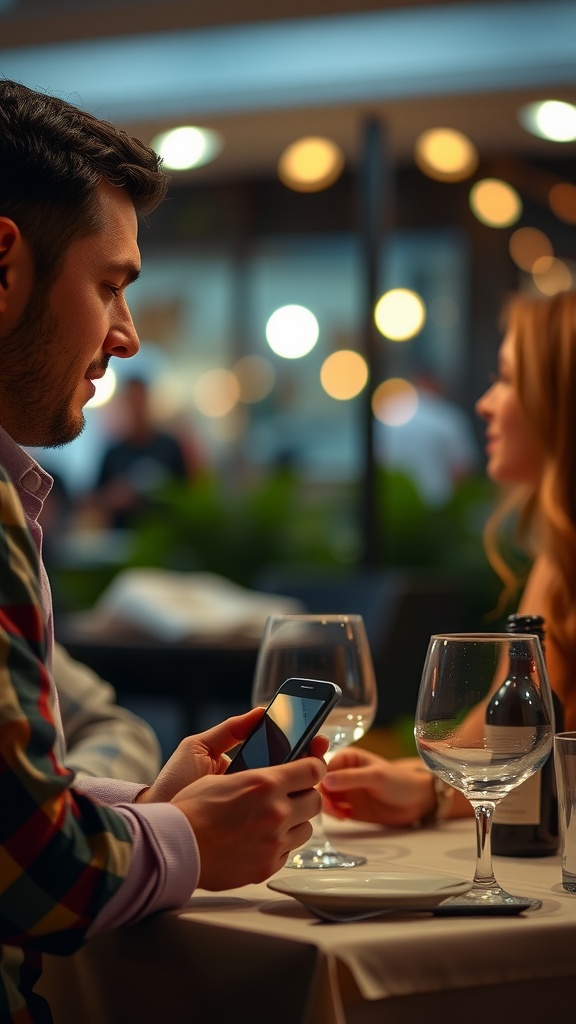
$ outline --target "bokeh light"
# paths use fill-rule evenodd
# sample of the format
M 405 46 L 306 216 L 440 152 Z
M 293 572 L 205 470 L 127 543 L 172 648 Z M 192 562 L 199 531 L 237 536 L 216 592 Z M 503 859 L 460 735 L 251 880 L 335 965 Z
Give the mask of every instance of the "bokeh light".
M 547 295 L 554 295 L 560 292 L 570 290 L 572 286 L 572 275 L 570 269 L 562 260 L 551 257 L 543 257 L 535 261 L 532 270 L 533 281 L 538 290 Z
M 550 206 L 554 214 L 560 219 L 569 224 L 576 224 L 576 185 L 561 182 L 554 185 L 550 190 L 548 197 Z
M 404 341 L 413 337 L 421 331 L 426 321 L 426 310 L 424 302 L 418 294 L 412 290 L 401 288 L 397 288 L 388 291 L 382 295 L 375 306 L 374 317 L 377 328 L 385 336 L 394 341 Z
M 475 182 L 470 191 L 470 206 L 477 219 L 488 226 L 498 228 L 508 227 L 517 222 L 523 212 L 522 202 L 518 193 L 511 185 L 499 179 L 490 178 Z
M 204 165 L 215 159 L 221 151 L 223 146 L 223 141 L 220 134 L 211 129 L 202 128 L 194 126 L 182 126 L 157 135 L 151 142 L 151 147 L 163 160 L 165 167 L 171 170 L 186 170 Z
M 422 133 L 415 142 L 414 156 L 418 167 L 428 176 L 436 180 L 451 182 L 461 181 L 472 175 L 478 166 L 479 158 L 476 148 L 469 138 L 461 132 L 450 128 L 433 128 Z
M 402 378 L 388 378 L 377 387 L 372 397 L 372 410 L 375 417 L 385 425 L 396 427 L 400 426 L 410 421 L 417 411 L 419 402 L 418 393 L 414 385 Z
M 202 374 L 197 380 L 193 390 L 193 397 L 198 410 L 208 418 L 219 418 L 227 416 L 233 411 L 240 398 L 240 388 L 236 375 L 230 371 L 222 368 L 215 368 Z
M 276 375 L 273 367 L 269 360 L 256 355 L 248 355 L 238 360 L 233 366 L 232 371 L 238 379 L 240 400 L 247 404 L 254 404 L 266 398 L 273 389 Z
M 550 258 L 553 254 L 552 244 L 546 235 L 538 229 L 526 227 L 515 230 L 509 239 L 509 249 L 511 257 L 518 267 L 524 271 L 531 272 L 536 261 L 542 258 Z
M 117 388 L 117 379 L 116 374 L 113 368 L 109 366 L 104 376 L 93 382 L 96 390 L 94 395 L 85 406 L 86 409 L 102 407 L 109 402 L 115 393 Z
M 560 143 L 574 141 L 576 137 L 576 108 L 573 104 L 558 100 L 551 99 L 532 103 L 522 107 L 519 113 L 519 120 L 522 126 L 530 133 L 546 140 Z
M 362 391 L 368 381 L 368 369 L 366 361 L 359 353 L 352 350 L 341 349 L 331 354 L 324 362 L 320 371 L 320 381 L 325 392 L 332 398 L 343 401 L 353 399 Z
M 298 305 L 287 305 L 277 309 L 270 317 L 266 326 L 266 338 L 271 349 L 278 355 L 284 358 L 291 359 L 301 358 L 312 350 L 318 341 L 319 333 L 319 327 L 317 319 L 308 308 Z
M 340 176 L 344 168 L 344 156 L 339 146 L 330 139 L 322 137 L 305 137 L 290 144 L 281 155 L 277 167 L 279 177 L 283 184 L 295 191 L 306 192 L 319 191 L 330 187 Z

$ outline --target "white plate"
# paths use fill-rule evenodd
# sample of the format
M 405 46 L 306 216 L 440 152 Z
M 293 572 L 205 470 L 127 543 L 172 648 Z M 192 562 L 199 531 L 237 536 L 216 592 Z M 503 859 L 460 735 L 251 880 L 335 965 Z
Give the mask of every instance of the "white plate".
M 321 874 L 299 872 L 270 880 L 267 884 L 270 889 L 293 897 L 309 908 L 334 914 L 376 912 L 424 911 L 435 907 L 445 899 L 465 893 L 471 888 L 472 882 L 457 877 L 406 872 L 370 871 L 354 869 L 343 872 L 331 870 Z

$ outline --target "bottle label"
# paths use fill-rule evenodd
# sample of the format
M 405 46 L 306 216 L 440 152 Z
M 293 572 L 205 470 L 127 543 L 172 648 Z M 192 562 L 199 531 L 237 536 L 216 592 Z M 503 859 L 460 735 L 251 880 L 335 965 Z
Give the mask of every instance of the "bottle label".
M 514 789 L 496 805 L 493 820 L 495 824 L 512 825 L 538 825 L 540 817 L 541 773 L 538 771 Z M 513 756 L 530 751 L 534 746 L 536 731 L 532 726 L 485 726 L 486 746 L 492 751 L 493 759 L 505 760 L 507 756 Z
M 534 749 L 537 737 L 537 730 L 532 726 L 506 726 L 485 724 L 485 737 L 486 747 L 491 753 L 493 761 L 504 760 L 508 757 L 514 758 L 528 754 Z
M 494 824 L 513 825 L 538 825 L 540 820 L 541 771 L 538 771 L 513 790 L 502 800 L 496 806 L 493 818 Z

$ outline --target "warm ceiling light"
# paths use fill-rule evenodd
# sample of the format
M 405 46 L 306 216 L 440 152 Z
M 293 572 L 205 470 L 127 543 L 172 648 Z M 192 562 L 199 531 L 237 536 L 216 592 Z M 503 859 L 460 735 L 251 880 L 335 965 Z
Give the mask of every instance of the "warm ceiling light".
M 556 258 L 544 257 L 536 261 L 532 269 L 533 280 L 538 290 L 547 295 L 554 295 L 560 292 L 567 291 L 572 288 L 572 275 L 569 268 L 563 261 Z
M 559 183 L 551 187 L 548 197 L 550 206 L 554 214 L 560 219 L 570 224 L 576 224 L 576 186 L 569 183 Z
M 516 230 L 510 237 L 509 246 L 510 255 L 518 267 L 524 271 L 531 272 L 536 261 L 542 258 L 552 257 L 553 251 L 551 242 L 543 232 L 537 229 L 529 227 L 524 227 Z
M 149 145 L 163 160 L 165 167 L 171 170 L 186 170 L 204 165 L 215 159 L 221 151 L 223 144 L 221 136 L 215 130 L 191 126 L 182 126 L 160 134 L 155 137 Z
M 547 100 L 529 104 L 521 108 L 518 115 L 521 125 L 532 134 L 550 141 L 559 142 L 568 142 L 576 140 L 576 108 L 573 104 L 557 100 Z
M 352 399 L 358 395 L 366 385 L 368 378 L 368 369 L 366 361 L 359 353 L 352 350 L 338 350 L 330 355 L 324 362 L 321 368 L 320 378 L 323 389 L 332 398 L 343 401 Z
M 450 182 L 463 180 L 471 175 L 476 169 L 479 159 L 477 149 L 467 136 L 456 130 L 448 128 L 434 128 L 426 131 L 419 136 L 416 142 L 414 153 L 416 163 L 425 174 L 437 180 Z
M 284 358 L 293 359 L 300 358 L 308 354 L 317 343 L 319 335 L 319 327 L 317 319 L 311 311 L 305 307 L 298 305 L 288 305 L 278 308 L 270 317 L 266 326 L 266 338 L 271 349 L 278 355 Z
M 372 397 L 372 410 L 374 415 L 378 420 L 386 425 L 394 427 L 402 426 L 413 418 L 418 408 L 419 400 L 417 389 L 407 380 L 400 378 L 390 378 L 383 381 L 377 388 Z
M 240 397 L 240 390 L 237 378 L 231 371 L 222 368 L 215 368 L 202 374 L 198 379 L 193 390 L 193 396 L 197 407 L 201 413 L 210 418 L 219 418 L 227 416 L 233 411 Z
M 256 355 L 248 355 L 239 359 L 233 367 L 233 371 L 238 381 L 240 389 L 240 400 L 247 404 L 254 404 L 260 402 L 270 394 L 275 382 L 275 371 L 269 360 Z
M 483 179 L 472 186 L 469 199 L 472 211 L 479 221 L 491 227 L 500 228 L 509 227 L 519 219 L 522 213 L 522 203 L 520 197 L 514 188 L 507 183 L 498 179 Z
M 294 142 L 285 149 L 279 160 L 277 169 L 280 180 L 288 187 L 294 190 L 304 192 L 320 191 L 329 187 L 340 177 L 344 167 L 344 157 L 340 148 L 332 140 L 322 137 L 306 137 Z
M 426 310 L 422 299 L 418 294 L 408 289 L 398 288 L 384 293 L 375 305 L 374 317 L 377 328 L 385 336 L 394 341 L 404 341 L 413 337 L 422 330 L 426 319 Z

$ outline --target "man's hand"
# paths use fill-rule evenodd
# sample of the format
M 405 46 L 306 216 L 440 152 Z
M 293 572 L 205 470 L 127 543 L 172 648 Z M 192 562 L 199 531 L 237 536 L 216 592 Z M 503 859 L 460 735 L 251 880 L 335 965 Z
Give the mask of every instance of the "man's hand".
M 280 869 L 290 852 L 306 842 L 312 834 L 310 819 L 320 812 L 322 803 L 321 796 L 315 788 L 325 775 L 326 767 L 318 755 L 308 757 L 279 766 L 249 770 L 225 776 L 209 775 L 190 785 L 171 800 L 186 816 L 196 836 L 201 856 L 200 886 L 212 890 L 231 888 L 262 881 Z M 317 738 L 310 749 L 325 752 L 327 742 Z
M 263 708 L 256 708 L 244 715 L 230 718 L 224 722 L 200 734 L 187 737 L 181 742 L 150 788 L 142 792 L 136 800 L 141 803 L 156 802 L 168 802 L 188 785 L 205 776 L 222 774 L 230 762 L 225 752 L 231 750 L 249 735 L 263 714 Z

